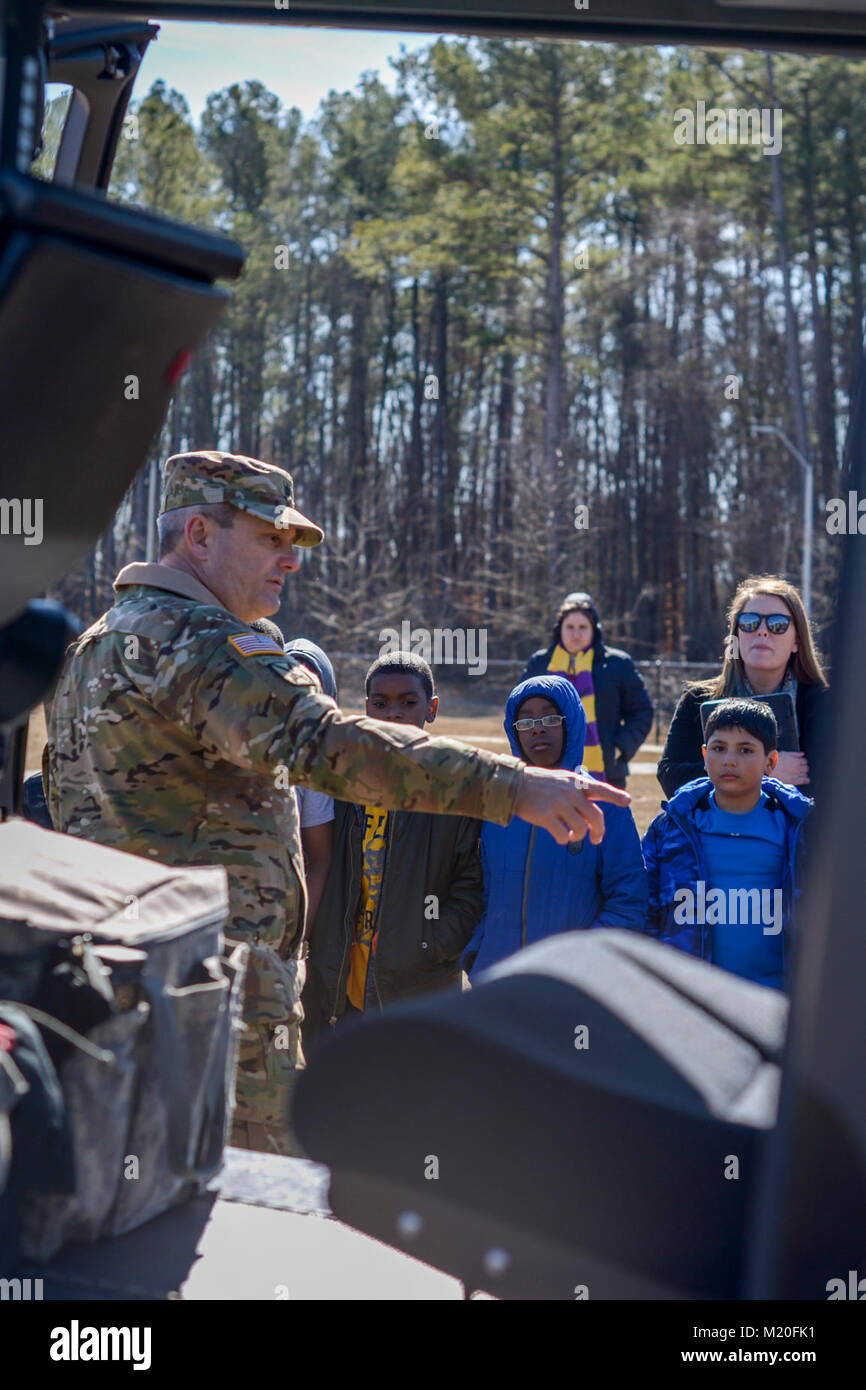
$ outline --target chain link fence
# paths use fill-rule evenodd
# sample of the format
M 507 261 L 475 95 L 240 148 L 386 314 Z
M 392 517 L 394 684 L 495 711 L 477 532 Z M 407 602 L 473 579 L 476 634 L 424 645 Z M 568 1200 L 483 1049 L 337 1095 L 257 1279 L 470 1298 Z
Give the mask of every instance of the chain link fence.
M 641 660 L 635 662 L 654 704 L 654 718 L 649 741 L 663 744 L 675 709 L 683 690 L 692 682 L 709 679 L 718 675 L 721 669 L 721 662 L 707 663 L 678 661 L 670 659 L 658 658 L 654 660 Z

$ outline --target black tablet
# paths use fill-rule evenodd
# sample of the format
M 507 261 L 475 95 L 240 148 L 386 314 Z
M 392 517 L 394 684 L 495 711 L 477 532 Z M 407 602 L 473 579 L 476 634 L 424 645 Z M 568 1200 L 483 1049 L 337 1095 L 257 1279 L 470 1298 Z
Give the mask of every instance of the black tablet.
M 800 752 L 794 698 L 789 692 L 778 692 L 773 694 L 750 697 L 768 705 L 772 710 L 778 726 L 778 752 Z M 700 709 L 702 735 L 705 730 L 707 720 L 711 711 L 722 702 L 720 699 L 701 702 Z

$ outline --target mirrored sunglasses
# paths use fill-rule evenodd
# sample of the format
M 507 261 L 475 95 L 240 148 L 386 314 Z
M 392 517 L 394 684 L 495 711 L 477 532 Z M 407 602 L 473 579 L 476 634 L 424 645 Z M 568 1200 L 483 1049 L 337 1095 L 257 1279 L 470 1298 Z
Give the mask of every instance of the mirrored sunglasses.
M 768 615 L 751 612 L 743 612 L 738 615 L 737 624 L 739 630 L 748 633 L 757 632 L 762 620 L 766 622 L 768 632 L 773 635 L 780 635 L 786 632 L 792 620 L 790 615 L 780 613 Z

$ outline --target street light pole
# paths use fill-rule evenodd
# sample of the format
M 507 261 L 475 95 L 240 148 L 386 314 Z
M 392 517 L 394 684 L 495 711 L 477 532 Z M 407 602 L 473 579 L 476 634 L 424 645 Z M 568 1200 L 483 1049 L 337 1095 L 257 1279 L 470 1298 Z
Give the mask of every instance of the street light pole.
M 813 538 L 813 506 L 814 472 L 812 465 L 807 462 L 804 469 L 804 521 L 802 577 L 804 606 L 807 618 L 811 618 L 812 598 L 812 560 Z
M 776 435 L 794 456 L 800 464 L 804 474 L 803 507 L 804 517 L 802 555 L 802 577 L 803 603 L 807 616 L 811 616 L 813 527 L 814 470 L 812 465 L 779 428 L 771 425 L 755 425 L 751 426 L 751 433 L 763 432 Z

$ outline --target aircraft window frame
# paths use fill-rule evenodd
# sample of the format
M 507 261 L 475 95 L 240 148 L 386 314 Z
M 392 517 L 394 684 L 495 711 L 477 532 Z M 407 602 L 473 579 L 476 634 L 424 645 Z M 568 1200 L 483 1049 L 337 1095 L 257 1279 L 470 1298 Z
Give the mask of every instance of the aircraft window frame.
M 67 123 L 74 96 L 74 88 L 70 83 L 47 82 L 45 86 L 40 135 L 39 152 L 31 162 L 29 170 L 30 174 L 46 182 L 53 181 Z

